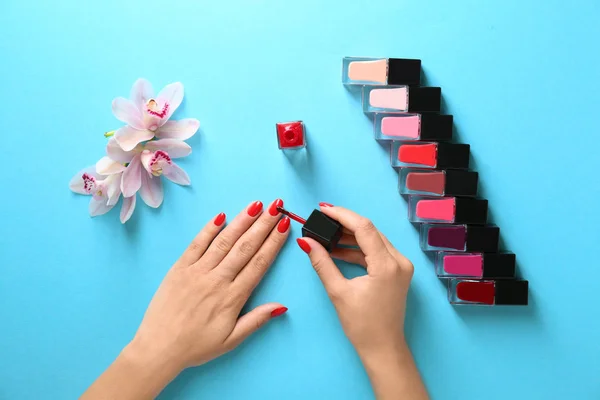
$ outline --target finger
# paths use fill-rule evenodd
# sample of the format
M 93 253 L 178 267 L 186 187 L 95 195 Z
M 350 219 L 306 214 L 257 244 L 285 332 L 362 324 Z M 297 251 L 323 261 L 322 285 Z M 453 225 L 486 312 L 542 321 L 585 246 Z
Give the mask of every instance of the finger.
M 283 207 L 283 202 L 280 198 L 271 203 L 267 212 L 263 213 L 247 230 L 236 242 L 231 250 L 225 257 L 217 267 L 223 275 L 233 280 L 257 253 L 265 241 L 267 237 L 273 229 L 279 220 L 281 215 L 277 207 Z
M 262 210 L 263 206 L 261 201 L 255 201 L 246 207 L 246 209 L 236 216 L 233 221 L 224 228 L 214 239 L 204 254 L 199 260 L 210 269 L 214 268 L 225 258 L 239 238 L 243 235 L 258 217 Z
M 214 239 L 225 225 L 226 217 L 225 213 L 220 213 L 208 222 L 192 241 L 180 258 L 179 262 L 187 266 L 188 266 L 194 263 L 203 255 Z
M 325 248 L 313 239 L 304 237 L 297 240 L 298 245 L 304 252 L 308 254 L 312 265 L 322 282 L 330 297 L 337 292 L 346 284 L 346 280 L 343 276 Z
M 358 242 L 353 234 L 348 234 L 344 233 L 341 238 L 338 244 L 342 245 L 351 246 L 358 246 Z
M 339 248 L 335 248 L 330 254 L 332 258 L 347 262 L 353 264 L 361 265 L 366 268 L 367 266 L 364 253 L 359 249 Z
M 289 235 L 290 221 L 289 217 L 286 216 L 279 221 L 276 228 L 275 227 L 258 251 L 241 271 L 234 280 L 234 290 L 239 289 L 249 296 L 259 283 L 275 259 Z
M 330 206 L 332 207 L 321 207 L 321 211 L 328 216 L 341 223 L 346 228 L 354 234 L 358 244 L 366 257 L 376 257 L 385 256 L 387 249 L 376 228 L 370 220 L 342 207 Z
M 225 347 L 228 349 L 232 349 L 236 347 L 244 340 L 272 319 L 285 313 L 289 309 L 278 303 L 269 303 L 257 307 L 239 318 L 234 328 L 225 341 Z
M 405 257 L 402 253 L 395 248 L 392 243 L 388 240 L 386 236 L 380 233 L 381 237 L 385 244 L 388 249 L 389 253 L 394 257 L 401 267 L 406 270 L 412 270 L 413 268 L 412 264 L 409 259 Z

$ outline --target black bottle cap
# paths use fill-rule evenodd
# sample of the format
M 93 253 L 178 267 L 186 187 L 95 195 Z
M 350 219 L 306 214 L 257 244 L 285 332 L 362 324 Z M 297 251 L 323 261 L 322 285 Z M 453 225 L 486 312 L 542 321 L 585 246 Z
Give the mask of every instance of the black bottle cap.
M 388 70 L 387 85 L 420 85 L 421 73 L 421 60 L 415 59 L 408 59 L 388 58 Z
M 488 252 L 492 253 L 498 251 L 499 239 L 499 227 L 493 226 L 475 226 L 467 225 L 467 232 L 466 247 L 465 251 L 470 252 Z
M 447 196 L 477 196 L 478 180 L 478 173 L 473 171 L 455 170 L 445 170 L 445 187 L 444 194 Z
M 324 248 L 330 251 L 337 245 L 342 235 L 342 226 L 336 221 L 330 218 L 318 210 L 314 210 L 306 221 L 302 228 L 302 235 L 313 239 L 320 243 Z
M 443 115 L 430 113 L 420 114 L 420 140 L 426 141 L 430 140 L 437 141 L 448 141 L 452 139 L 453 121 L 453 115 Z
M 469 167 L 470 145 L 466 144 L 457 144 L 440 142 L 437 146 L 437 163 L 436 168 L 441 169 L 468 169 Z
M 430 112 L 439 113 L 441 109 L 441 87 L 410 87 L 408 93 L 408 112 Z
M 495 305 L 528 305 L 528 281 L 524 280 L 499 280 L 495 282 Z
M 514 278 L 516 270 L 516 257 L 514 253 L 483 253 L 483 272 L 482 279 Z
M 454 223 L 461 224 L 465 224 L 484 225 L 487 221 L 488 201 L 484 199 L 464 198 L 458 197 L 455 200 L 455 219 Z

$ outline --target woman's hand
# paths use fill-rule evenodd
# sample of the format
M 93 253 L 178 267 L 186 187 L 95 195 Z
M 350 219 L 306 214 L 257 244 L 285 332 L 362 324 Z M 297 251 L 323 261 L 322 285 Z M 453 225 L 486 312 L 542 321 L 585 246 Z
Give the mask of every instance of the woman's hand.
M 369 375 L 378 399 L 426 399 L 427 395 L 404 338 L 404 323 L 407 293 L 413 273 L 413 264 L 394 247 L 383 234 L 377 230 L 371 221 L 344 208 L 331 206 L 326 203 L 321 203 L 321 212 L 344 225 L 345 231 L 339 244 L 358 246 L 358 248 L 335 248 L 330 255 L 319 243 L 309 238 L 297 239 L 298 244 L 309 256 L 312 264 L 336 309 L 345 333 L 357 351 Z M 331 257 L 363 266 L 367 271 L 367 275 L 348 280 L 340 272 Z
M 136 335 L 112 366 L 99 378 L 83 397 L 88 399 L 101 398 L 153 398 L 184 368 L 200 365 L 231 350 L 272 318 L 284 313 L 287 309 L 278 303 L 264 304 L 240 317 L 241 309 L 274 260 L 289 234 L 290 221 L 288 217 L 281 218 L 276 206 L 283 206 L 282 200 L 275 200 L 264 214 L 262 202 L 253 202 L 225 228 L 225 214 L 219 214 L 203 228 L 181 257 L 168 272 L 152 300 Z

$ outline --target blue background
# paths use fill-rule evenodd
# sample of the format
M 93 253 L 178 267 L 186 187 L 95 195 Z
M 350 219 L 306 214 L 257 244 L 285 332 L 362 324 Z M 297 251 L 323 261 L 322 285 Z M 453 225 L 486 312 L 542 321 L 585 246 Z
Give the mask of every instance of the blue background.
M 600 397 L 600 316 L 597 311 L 600 276 L 597 255 L 599 241 L 598 122 L 600 6 L 597 1 L 464 1 L 217 1 L 3 1 L 0 7 L 1 174 L 0 179 L 0 399 L 63 399 L 76 397 L 106 368 L 134 333 L 149 300 L 167 270 L 201 226 L 221 210 L 233 215 L 254 199 L 268 203 L 281 196 L 291 210 L 306 215 L 320 200 L 346 206 L 371 218 L 416 265 L 406 320 L 408 340 L 433 399 L 596 399 Z M 472 145 L 473 166 L 480 172 L 482 194 L 490 200 L 491 220 L 501 226 L 503 247 L 516 252 L 520 274 L 531 281 L 531 306 L 524 308 L 454 308 L 448 304 L 444 287 L 435 276 L 431 260 L 419 250 L 417 230 L 406 220 L 406 203 L 396 192 L 396 178 L 385 149 L 373 140 L 369 119 L 362 114 L 359 99 L 341 85 L 341 58 L 348 55 L 422 58 L 427 84 L 442 86 L 445 110 L 455 116 L 457 140 Z M 163 393 L 162 398 L 277 399 L 365 399 L 373 396 L 367 377 L 341 329 L 333 308 L 305 256 L 291 240 L 251 301 L 251 305 L 277 300 L 291 308 L 286 316 L 273 322 L 233 353 L 200 368 L 186 371 Z M 185 83 L 186 98 L 175 118 L 197 117 L 202 129 L 190 142 L 195 152 L 182 163 L 194 182 L 190 189 L 167 184 L 164 206 L 154 211 L 140 203 L 128 225 L 120 225 L 117 210 L 93 220 L 86 215 L 89 198 L 73 195 L 66 186 L 74 173 L 103 156 L 104 132 L 121 126 L 111 113 L 111 99 L 127 95 L 136 78 L 147 77 L 157 89 L 175 80 Z M 308 127 L 309 154 L 287 157 L 277 149 L 273 123 L 302 118 Z M 361 273 L 357 267 L 345 266 L 348 275 Z

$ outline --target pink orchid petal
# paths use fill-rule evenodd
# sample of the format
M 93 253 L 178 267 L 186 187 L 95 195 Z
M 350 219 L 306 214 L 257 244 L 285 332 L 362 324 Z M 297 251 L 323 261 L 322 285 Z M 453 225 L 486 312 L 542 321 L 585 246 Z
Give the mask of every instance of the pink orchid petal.
M 166 139 L 168 138 L 172 139 L 187 140 L 195 134 L 199 128 L 200 122 L 196 119 L 189 118 L 177 121 L 172 120 L 168 121 L 157 130 L 156 135 L 157 137 Z
M 120 197 L 121 193 L 121 187 L 122 174 L 118 173 L 120 174 L 115 174 L 111 175 L 106 178 L 105 183 L 107 186 L 106 193 L 107 199 L 107 205 L 114 206 L 118 201 Z
M 191 153 L 192 149 L 188 144 L 180 140 L 176 139 L 162 139 L 149 142 L 145 145 L 145 149 L 149 150 L 153 152 L 160 150 L 166 151 L 171 158 L 179 158 L 187 156 Z
M 101 177 L 96 171 L 96 166 L 90 166 L 81 170 L 76 174 L 72 178 L 69 183 L 69 189 L 76 193 L 86 195 L 90 195 L 84 189 L 84 182 L 82 176 L 86 173 L 90 175 L 99 180 Z
M 147 130 L 141 130 L 135 129 L 129 126 L 126 126 L 121 128 L 116 131 L 114 137 L 116 141 L 119 145 L 124 151 L 131 151 L 140 143 L 152 139 L 154 136 L 154 132 Z
M 109 211 L 115 206 L 113 205 L 108 205 L 106 204 L 106 200 L 105 198 L 101 198 L 97 199 L 93 197 L 90 201 L 89 208 L 89 213 L 92 217 L 101 215 L 105 214 Z
M 156 99 L 159 104 L 163 104 L 167 103 L 169 106 L 166 114 L 164 118 L 159 121 L 159 126 L 165 123 L 180 105 L 183 100 L 184 94 L 184 89 L 183 85 L 179 82 L 175 82 L 164 87 L 158 95 Z
M 191 181 L 187 173 L 180 167 L 176 163 L 172 163 L 168 168 L 163 171 L 163 175 L 170 180 L 175 183 L 186 186 L 191 184 Z
M 142 178 L 142 172 L 143 172 L 141 167 L 140 156 L 136 155 L 131 161 L 123 173 L 121 183 L 121 190 L 124 197 L 132 197 L 140 188 L 142 184 L 141 176 Z
M 109 175 L 116 174 L 125 170 L 125 166 L 121 163 L 115 161 L 110 158 L 105 156 L 99 160 L 96 164 L 96 170 L 98 174 L 105 175 Z
M 131 100 L 136 106 L 139 110 L 143 110 L 148 100 L 154 97 L 154 91 L 152 86 L 150 82 L 143 78 L 140 78 L 133 84 L 130 95 Z
M 109 140 L 106 148 L 106 152 L 109 158 L 115 161 L 122 163 L 129 163 L 135 155 L 138 148 L 135 148 L 131 151 L 124 151 L 117 142 L 114 137 Z M 140 150 L 141 149 L 142 145 L 139 145 Z
M 144 150 L 141 154 L 140 157 L 141 163 L 144 168 L 147 172 L 148 174 L 152 174 L 152 172 L 150 164 L 154 156 L 152 152 L 148 150 Z
M 135 105 L 133 101 L 120 97 L 113 100 L 112 105 L 112 110 L 115 117 L 119 120 L 134 128 L 139 129 L 147 129 L 143 122 L 142 114 L 139 108 Z
M 123 199 L 123 201 L 120 213 L 120 219 L 121 223 L 125 223 L 129 220 L 133 213 L 135 209 L 136 203 L 136 197 L 134 194 L 134 196 L 126 198 Z
M 151 175 L 144 173 L 142 176 L 142 185 L 139 192 L 142 199 L 147 205 L 153 208 L 158 208 L 161 204 L 163 200 L 164 195 L 163 191 L 162 180 L 158 177 L 154 177 Z

